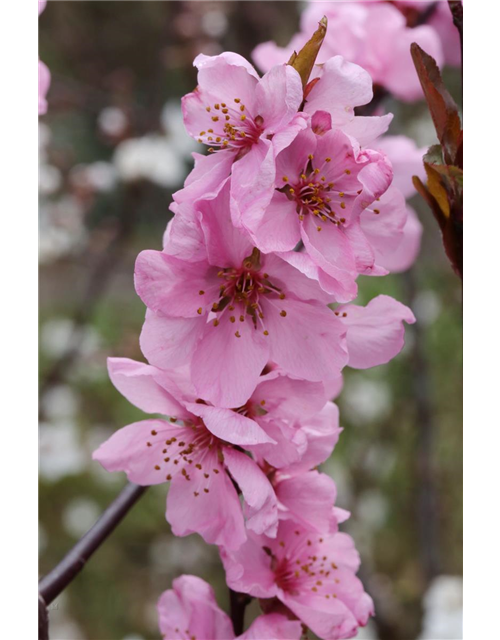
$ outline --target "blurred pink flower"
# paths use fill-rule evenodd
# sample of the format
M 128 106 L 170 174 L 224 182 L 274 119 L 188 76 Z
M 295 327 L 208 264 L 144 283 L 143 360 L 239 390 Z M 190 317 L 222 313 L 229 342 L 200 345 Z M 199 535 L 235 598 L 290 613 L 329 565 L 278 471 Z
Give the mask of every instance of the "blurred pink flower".
M 49 70 L 43 62 L 39 60 L 38 67 L 38 114 L 41 115 L 45 114 L 47 111 L 47 104 L 46 95 L 50 86 L 51 79 L 51 75 Z
M 301 17 L 301 30 L 285 48 L 280 48 L 273 41 L 258 45 L 251 56 L 263 72 L 277 64 L 286 62 L 294 50 L 298 51 L 308 39 L 323 15 L 327 16 L 329 22 L 326 37 L 317 60 L 318 64 L 324 63 L 331 57 L 339 54 L 366 69 L 375 83 L 383 86 L 401 100 L 410 102 L 422 98 L 422 91 L 410 54 L 410 44 L 416 42 L 442 65 L 443 57 L 440 39 L 433 27 L 426 25 L 419 26 L 412 29 L 407 27 L 405 18 L 395 6 L 385 2 L 310 2 Z
M 228 615 L 218 607 L 212 587 L 200 578 L 188 575 L 183 575 L 174 580 L 171 589 L 164 592 L 160 598 L 157 605 L 160 630 L 165 640 L 182 640 L 188 638 L 219 640 L 299 640 L 301 636 L 301 622 L 289 620 L 283 615 L 274 613 L 260 616 L 252 623 L 247 631 L 236 639 L 231 621 Z
M 252 535 L 236 552 L 221 547 L 220 552 L 226 572 L 226 580 L 231 589 L 261 598 L 277 598 L 317 635 L 324 640 L 353 637 L 359 626 L 364 626 L 373 612 L 373 601 L 364 591 L 361 583 L 355 574 L 359 567 L 359 556 L 350 537 L 343 533 L 313 533 L 294 522 L 281 521 L 276 539 Z
M 38 67 L 38 114 L 43 116 L 47 111 L 47 106 L 46 95 L 50 86 L 51 77 L 50 72 L 45 64 L 39 60 Z M 46 6 L 46 0 L 39 0 L 38 7 L 39 15 L 42 13 Z

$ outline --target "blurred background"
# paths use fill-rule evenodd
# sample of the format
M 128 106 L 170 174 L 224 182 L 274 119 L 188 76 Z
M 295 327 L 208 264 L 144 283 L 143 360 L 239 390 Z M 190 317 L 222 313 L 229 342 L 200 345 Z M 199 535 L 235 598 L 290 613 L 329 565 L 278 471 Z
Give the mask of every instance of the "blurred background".
M 40 56 L 52 73 L 48 113 L 39 121 L 40 190 L 40 531 L 40 575 L 46 574 L 87 530 L 126 482 L 124 474 L 109 474 L 91 460 L 92 451 L 115 430 L 143 416 L 112 387 L 105 370 L 108 355 L 143 359 L 137 342 L 145 309 L 133 290 L 134 257 L 144 248 L 160 248 L 172 193 L 179 188 L 192 165 L 190 154 L 196 147 L 183 129 L 179 98 L 194 88 L 197 78 L 191 61 L 198 53 L 213 54 L 230 49 L 248 57 L 257 43 L 273 39 L 283 46 L 298 29 L 301 2 L 50 1 L 40 20 Z M 416 196 L 411 200 L 424 227 L 421 253 L 414 267 L 404 274 L 360 279 L 360 305 L 384 292 L 412 307 L 419 322 L 408 329 L 405 350 L 391 364 L 366 371 L 346 370 L 344 389 L 338 401 L 344 433 L 325 469 L 338 483 L 338 504 L 353 513 L 344 528 L 354 536 L 362 557 L 361 577 L 376 603 L 377 617 L 358 637 L 385 640 L 456 638 L 461 612 L 462 535 L 462 357 L 461 286 L 445 258 L 438 229 L 427 207 Z M 164 518 L 166 485 L 151 488 L 69 588 L 49 607 L 51 640 L 139 640 L 159 637 L 155 605 L 159 596 L 182 572 L 200 575 L 214 585 L 221 607 L 229 606 L 223 571 L 216 550 L 194 535 L 183 539 L 173 537 Z M 388 98 L 383 105 L 396 116 L 390 132 L 408 134 L 421 147 L 435 143 L 435 135 L 425 103 L 404 105 Z M 461 99 L 459 70 L 445 69 L 445 79 L 456 100 Z

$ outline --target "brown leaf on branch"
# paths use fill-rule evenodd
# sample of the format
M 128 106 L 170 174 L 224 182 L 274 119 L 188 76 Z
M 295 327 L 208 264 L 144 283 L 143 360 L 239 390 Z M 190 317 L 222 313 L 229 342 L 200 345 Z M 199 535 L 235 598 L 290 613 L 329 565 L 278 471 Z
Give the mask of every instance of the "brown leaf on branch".
M 328 23 L 326 15 L 318 22 L 318 28 L 314 33 L 310 39 L 298 53 L 294 52 L 287 63 L 297 70 L 301 78 L 303 87 L 305 89 L 316 60 L 318 54 L 325 37 Z
M 461 146 L 462 134 L 462 127 L 457 105 L 443 83 L 440 71 L 435 60 L 422 49 L 417 43 L 412 43 L 411 48 L 411 53 L 418 76 L 433 120 L 437 135 L 443 149 L 445 162 L 449 164 L 456 164 Z

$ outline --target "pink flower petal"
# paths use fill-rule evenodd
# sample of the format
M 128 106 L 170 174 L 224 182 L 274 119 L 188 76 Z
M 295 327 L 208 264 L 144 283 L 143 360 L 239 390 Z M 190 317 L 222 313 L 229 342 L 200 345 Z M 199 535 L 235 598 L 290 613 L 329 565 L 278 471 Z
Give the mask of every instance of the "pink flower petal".
M 221 317 L 217 327 L 212 321 L 205 326 L 203 337 L 197 348 L 192 361 L 192 379 L 200 397 L 219 407 L 235 408 L 244 405 L 254 390 L 260 375 L 269 358 L 269 339 L 259 330 L 254 328 L 249 319 L 232 323 L 227 311 Z
M 167 499 L 167 519 L 171 525 L 174 535 L 186 536 L 192 533 L 199 533 L 207 543 L 221 545 L 231 549 L 238 549 L 246 539 L 244 522 L 240 504 L 236 491 L 229 478 L 223 470 L 217 474 L 210 472 L 208 480 L 205 476 L 205 469 L 221 468 L 217 455 L 217 450 L 206 451 L 204 458 L 204 470 L 197 469 L 194 464 L 189 466 L 189 472 L 186 476 L 179 473 L 173 477 Z
M 349 354 L 349 366 L 360 369 L 364 369 L 387 363 L 400 352 L 404 345 L 404 321 L 412 325 L 415 321 L 415 317 L 409 308 L 390 297 L 385 295 L 380 295 L 375 298 L 365 307 L 354 305 L 348 305 L 340 307 L 336 310 L 347 328 L 347 347 Z M 345 312 L 346 316 L 342 317 Z
M 263 534 L 275 538 L 278 524 L 278 508 L 276 495 L 270 482 L 254 461 L 245 454 L 230 448 L 224 450 L 224 461 L 231 475 L 239 486 L 246 504 L 247 528 L 258 534 Z

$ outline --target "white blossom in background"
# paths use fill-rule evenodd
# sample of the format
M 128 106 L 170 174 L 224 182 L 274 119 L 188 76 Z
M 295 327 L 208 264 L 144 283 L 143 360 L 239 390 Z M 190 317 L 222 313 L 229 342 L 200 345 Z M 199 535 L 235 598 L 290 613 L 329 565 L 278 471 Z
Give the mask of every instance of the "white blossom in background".
M 387 417 L 391 410 L 392 396 L 390 387 L 385 381 L 369 380 L 359 377 L 351 378 L 346 381 L 342 396 L 343 400 L 343 407 L 346 414 L 353 423 L 369 423 Z
M 71 195 L 65 195 L 57 200 L 43 202 L 39 209 L 39 262 L 43 264 L 52 262 L 80 249 L 86 244 L 87 234 L 84 223 L 85 210 L 81 202 Z
M 79 341 L 79 351 L 83 356 L 90 357 L 98 352 L 101 347 L 101 339 L 97 331 L 91 325 L 76 329 L 73 321 L 67 318 L 53 318 L 44 323 L 41 330 L 40 342 L 40 346 L 43 352 L 48 356 L 54 358 L 60 358 L 73 348 L 75 341 Z
M 355 636 L 357 640 L 378 640 L 378 636 L 374 624 L 370 620 L 365 627 L 360 627 L 356 636 Z
M 118 178 L 118 174 L 116 169 L 113 164 L 103 161 L 98 161 L 88 164 L 79 164 L 72 168 L 69 178 L 72 184 L 77 187 L 89 189 L 93 191 L 106 193 L 112 191 L 116 186 Z
M 228 21 L 224 12 L 217 9 L 206 11 L 202 17 L 201 24 L 203 32 L 210 37 L 215 38 L 219 38 L 225 34 L 228 28 Z
M 81 497 L 70 501 L 63 511 L 62 518 L 63 525 L 66 531 L 75 538 L 79 538 L 87 532 L 96 521 L 101 514 L 101 510 L 98 504 L 94 501 L 88 498 Z
M 68 475 L 77 474 L 84 470 L 88 462 L 88 454 L 81 445 L 77 427 L 72 421 L 53 424 L 41 423 L 39 427 L 39 471 L 42 478 L 49 481 L 56 481 Z
M 117 107 L 112 106 L 108 106 L 100 112 L 97 120 L 98 126 L 102 133 L 111 137 L 119 137 L 124 133 L 128 126 L 129 122 L 127 117 L 123 110 Z
M 418 321 L 427 326 L 432 325 L 440 315 L 442 308 L 441 300 L 435 291 L 429 290 L 425 290 L 418 293 L 415 298 L 413 304 L 413 309 Z
M 39 121 L 38 126 L 39 174 L 39 195 L 44 196 L 51 195 L 60 189 L 62 182 L 62 177 L 59 169 L 48 162 L 48 158 L 47 149 L 51 139 L 51 132 L 49 126 Z
M 423 599 L 424 612 L 423 621 L 423 628 L 418 640 L 460 640 L 463 636 L 463 579 L 458 576 L 450 576 L 442 575 L 433 580 Z
M 382 528 L 386 523 L 389 510 L 389 505 L 387 500 L 381 492 L 375 489 L 363 492 L 358 498 L 356 508 L 356 516 L 364 527 L 374 533 Z
M 52 387 L 45 392 L 41 400 L 41 405 L 44 415 L 48 420 L 53 421 L 64 419 L 70 419 L 75 418 L 79 407 L 79 398 L 76 392 L 67 385 L 61 384 Z
M 182 158 L 170 141 L 164 136 L 153 134 L 138 138 L 130 138 L 120 143 L 115 150 L 113 161 L 119 176 L 125 182 L 133 182 L 141 180 L 148 180 L 162 187 L 172 188 L 180 185 L 185 177 L 185 166 Z
M 87 640 L 83 632 L 77 623 L 70 616 L 68 611 L 69 607 L 68 599 L 63 591 L 48 607 L 50 621 L 50 638 L 54 640 Z
M 151 565 L 154 571 L 160 574 L 164 574 L 168 572 L 194 572 L 201 563 L 205 563 L 210 552 L 200 539 L 193 537 L 189 537 L 184 540 L 180 540 L 172 536 L 162 536 L 154 540 L 149 549 L 149 556 Z
M 181 109 L 177 100 L 169 100 L 163 107 L 160 118 L 161 122 L 161 127 L 175 151 L 181 155 L 186 160 L 191 160 L 191 153 L 194 151 L 199 151 L 199 144 L 186 132 Z

